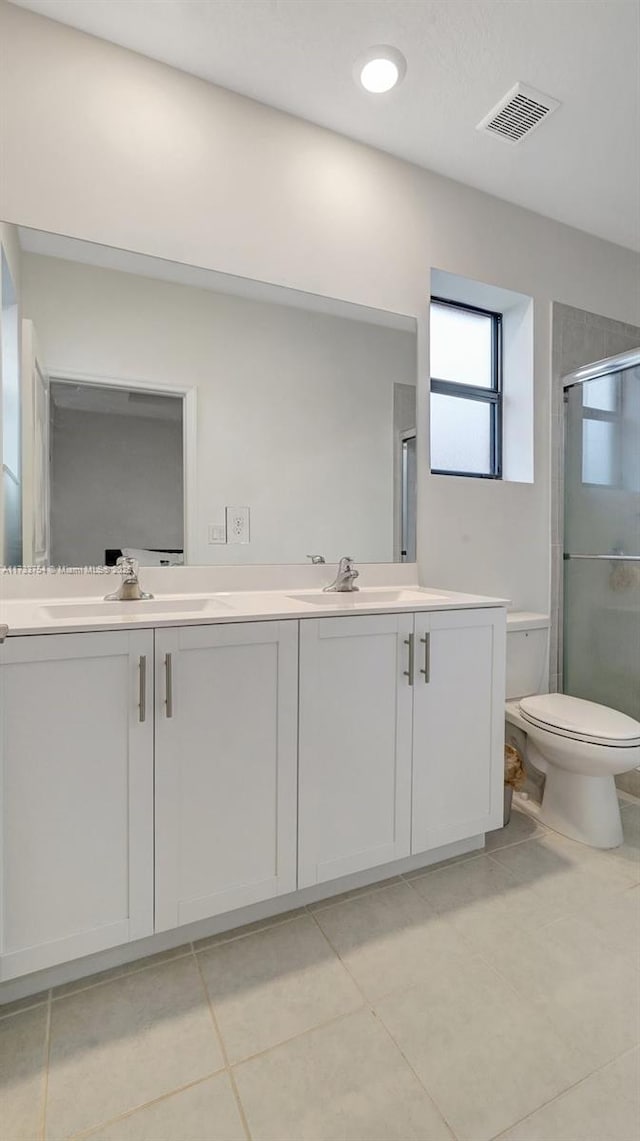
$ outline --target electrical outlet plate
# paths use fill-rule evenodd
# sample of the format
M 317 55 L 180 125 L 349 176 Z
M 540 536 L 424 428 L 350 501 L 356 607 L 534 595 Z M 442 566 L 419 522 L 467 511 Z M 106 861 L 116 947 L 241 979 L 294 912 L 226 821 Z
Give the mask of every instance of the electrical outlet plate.
M 249 507 L 226 507 L 227 542 L 230 544 L 248 544 L 250 540 L 249 529 Z

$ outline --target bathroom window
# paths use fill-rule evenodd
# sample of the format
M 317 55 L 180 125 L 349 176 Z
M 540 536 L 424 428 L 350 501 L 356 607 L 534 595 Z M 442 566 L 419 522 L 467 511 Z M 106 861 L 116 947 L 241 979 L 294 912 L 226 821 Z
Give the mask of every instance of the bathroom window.
M 621 485 L 622 448 L 621 431 L 623 422 L 622 411 L 621 379 L 620 374 L 611 374 L 585 382 L 582 387 L 582 483 L 586 485 L 616 487 Z
M 498 479 L 502 477 L 502 314 L 432 296 L 430 308 L 431 396 L 431 469 L 433 473 Z

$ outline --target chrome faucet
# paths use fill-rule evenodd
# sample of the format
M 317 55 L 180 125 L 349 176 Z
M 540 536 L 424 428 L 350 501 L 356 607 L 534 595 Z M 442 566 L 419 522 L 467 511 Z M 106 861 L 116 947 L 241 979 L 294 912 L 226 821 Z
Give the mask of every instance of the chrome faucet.
M 354 583 L 356 578 L 359 577 L 359 571 L 355 569 L 353 557 L 349 556 L 341 558 L 338 565 L 337 574 L 334 582 L 324 588 L 324 592 L 353 592 L 359 589 Z
M 308 554 L 306 557 L 310 559 L 312 564 L 325 564 L 326 561 L 323 555 L 319 554 Z
M 116 591 L 105 596 L 106 601 L 135 601 L 152 599 L 153 595 L 141 590 L 138 578 L 139 563 L 134 558 L 127 556 L 121 556 L 116 560 L 116 565 L 122 568 L 123 578 L 119 587 Z

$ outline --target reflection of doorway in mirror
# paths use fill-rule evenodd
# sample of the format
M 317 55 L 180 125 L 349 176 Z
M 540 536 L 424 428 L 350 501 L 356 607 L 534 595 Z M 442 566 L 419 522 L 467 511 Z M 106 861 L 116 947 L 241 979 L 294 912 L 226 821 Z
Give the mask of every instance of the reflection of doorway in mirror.
M 21 469 L 19 348 L 19 321 L 16 288 L 4 247 L 0 245 L 0 565 L 19 565 L 22 561 L 22 492 Z
M 134 556 L 143 565 L 181 565 L 184 561 L 184 399 L 182 395 L 119 385 L 88 383 L 58 376 L 50 382 L 50 412 L 51 560 L 54 564 L 76 566 L 113 565 L 121 553 Z
M 416 459 L 416 434 L 414 430 L 402 433 L 402 467 L 401 548 L 400 557 L 402 562 L 416 562 L 416 504 L 417 500 Z
M 414 385 L 393 382 L 393 470 L 394 562 L 416 562 L 416 389 Z
M 25 318 L 22 322 L 22 358 L 21 362 L 22 418 L 21 432 L 22 446 L 22 511 L 23 561 L 25 565 L 48 566 L 50 553 L 50 440 L 49 379 L 41 361 L 37 345 L 33 323 Z

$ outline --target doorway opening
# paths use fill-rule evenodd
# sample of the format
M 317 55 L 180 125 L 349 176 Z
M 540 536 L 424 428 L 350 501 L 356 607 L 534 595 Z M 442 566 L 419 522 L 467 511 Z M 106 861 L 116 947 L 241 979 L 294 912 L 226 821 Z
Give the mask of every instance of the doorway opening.
M 185 546 L 184 501 L 184 396 L 120 386 L 72 381 L 60 377 L 50 382 L 50 485 L 51 561 L 56 565 L 79 566 L 113 565 L 121 554 L 131 555 L 144 565 L 183 565 Z
M 416 430 L 410 430 L 402 433 L 401 440 L 401 547 L 400 556 L 402 562 L 415 562 L 417 557 L 416 550 L 416 511 L 417 489 L 416 452 Z

